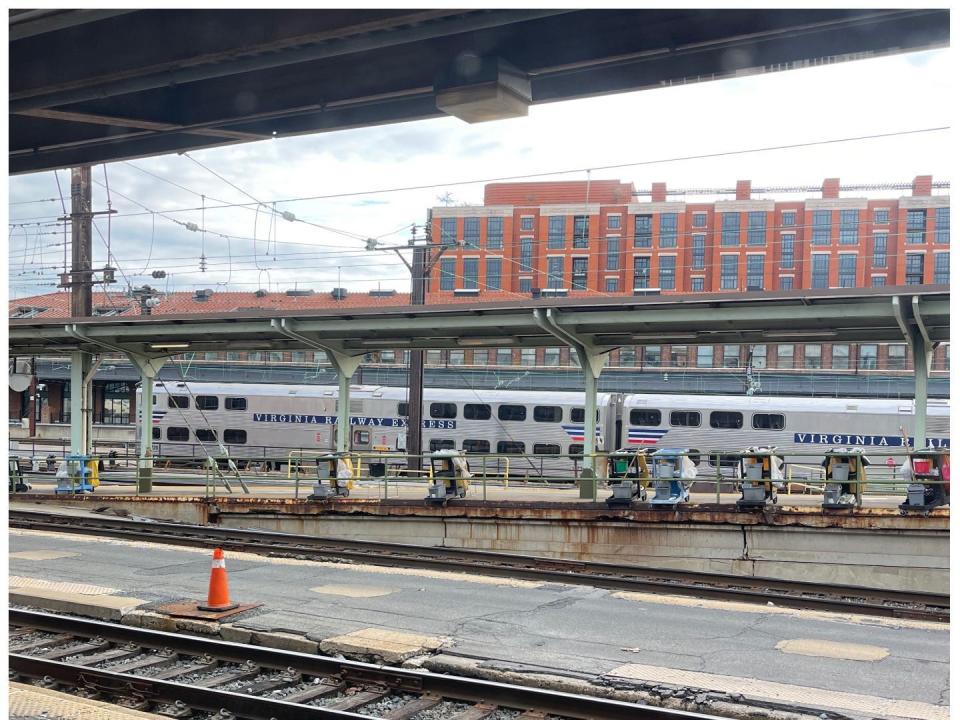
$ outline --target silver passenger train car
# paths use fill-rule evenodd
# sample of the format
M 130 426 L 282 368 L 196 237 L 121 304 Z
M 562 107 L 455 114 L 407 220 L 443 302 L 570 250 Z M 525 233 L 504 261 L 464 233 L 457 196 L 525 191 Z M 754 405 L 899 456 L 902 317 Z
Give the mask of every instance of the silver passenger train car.
M 599 393 L 597 401 L 597 448 L 610 450 L 625 447 L 687 447 L 701 450 L 700 469 L 712 468 L 715 452 L 734 452 L 753 445 L 776 445 L 790 461 L 808 463 L 831 447 L 855 445 L 880 453 L 902 447 L 901 426 L 909 436 L 913 428 L 913 402 L 909 400 Z M 200 457 L 218 453 L 221 442 L 233 458 L 284 458 L 293 450 L 329 451 L 337 445 L 337 387 L 331 386 L 256 384 L 157 382 L 154 389 L 153 428 L 154 453 L 166 457 Z M 500 456 L 537 455 L 537 460 L 517 458 L 510 468 L 520 474 L 568 475 L 582 459 L 584 428 L 584 393 L 551 391 L 477 391 L 465 389 L 424 389 L 423 452 L 447 449 Z M 407 413 L 406 388 L 353 385 L 350 400 L 350 445 L 355 452 L 405 451 Z M 937 447 L 949 447 L 949 401 L 928 402 L 928 442 Z

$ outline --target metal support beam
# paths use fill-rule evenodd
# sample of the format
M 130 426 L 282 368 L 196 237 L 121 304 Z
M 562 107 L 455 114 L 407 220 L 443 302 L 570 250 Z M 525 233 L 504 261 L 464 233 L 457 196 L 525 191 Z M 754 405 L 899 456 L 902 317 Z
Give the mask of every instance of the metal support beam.
M 271 319 L 270 323 L 273 328 L 282 334 L 307 346 L 325 351 L 338 376 L 338 410 L 336 451 L 345 453 L 350 451 L 350 383 L 362 360 L 362 356 L 352 356 L 343 352 L 342 348 L 328 343 L 322 343 L 299 332 L 294 322 L 288 319 Z
M 92 385 L 94 376 L 102 363 L 103 358 L 100 356 L 94 356 L 93 361 L 89 368 L 84 372 L 82 389 L 83 389 L 83 455 L 92 455 L 93 415 L 93 390 Z
M 78 455 L 84 454 L 85 445 L 84 432 L 83 403 L 85 395 L 84 390 L 84 377 L 89 367 L 90 356 L 84 352 L 78 351 L 71 354 L 71 393 L 70 404 L 71 412 L 70 416 L 71 434 L 71 454 Z
M 597 410 L 597 383 L 604 364 L 604 356 L 611 348 L 598 348 L 586 339 L 561 327 L 558 321 L 558 315 L 553 308 L 539 309 L 533 311 L 535 322 L 543 329 L 574 349 L 577 354 L 584 375 L 585 397 L 584 424 L 584 473 L 580 480 L 580 497 L 596 499 L 597 468 L 594 456 L 596 452 Z
M 918 450 L 927 446 L 927 409 L 928 383 L 932 360 L 934 344 L 931 340 L 920 307 L 919 297 L 913 296 L 910 304 L 913 322 L 907 317 L 907 309 L 899 296 L 893 298 L 895 316 L 906 341 L 912 352 L 914 365 L 914 408 L 913 447 Z

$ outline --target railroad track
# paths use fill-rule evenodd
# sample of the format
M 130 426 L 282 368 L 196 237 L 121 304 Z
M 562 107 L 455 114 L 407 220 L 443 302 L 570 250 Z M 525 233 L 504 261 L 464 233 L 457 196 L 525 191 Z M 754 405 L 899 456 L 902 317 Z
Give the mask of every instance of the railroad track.
M 9 662 L 11 679 L 164 715 L 195 720 L 311 720 L 319 718 L 379 718 L 397 720 L 720 720 L 717 716 L 654 707 L 589 696 L 402 669 L 151 630 L 39 612 L 10 609 Z
M 537 557 L 461 549 L 339 539 L 261 531 L 96 517 L 71 516 L 33 511 L 10 510 L 9 521 L 11 527 L 95 535 L 196 547 L 221 547 L 228 550 L 320 560 L 337 559 L 379 565 L 471 572 L 476 574 L 590 586 L 616 590 L 679 595 L 709 599 L 734 600 L 787 607 L 944 622 L 949 622 L 949 595 L 749 577 Z

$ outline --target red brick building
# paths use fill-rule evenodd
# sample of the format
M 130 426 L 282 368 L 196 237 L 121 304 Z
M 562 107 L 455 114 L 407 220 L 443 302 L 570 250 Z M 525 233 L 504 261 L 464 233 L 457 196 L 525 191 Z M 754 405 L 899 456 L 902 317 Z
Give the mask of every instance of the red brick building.
M 632 184 L 608 180 L 595 181 L 491 184 L 485 187 L 484 206 L 432 208 L 432 241 L 452 247 L 433 269 L 429 302 L 449 302 L 454 299 L 493 300 L 544 295 L 629 295 L 649 293 L 732 292 L 949 283 L 949 195 L 934 195 L 931 176 L 919 176 L 913 181 L 911 196 L 876 200 L 859 197 L 842 197 L 839 179 L 824 180 L 819 197 L 793 201 L 753 198 L 750 180 L 738 181 L 734 198 L 702 203 L 669 200 L 665 183 L 654 183 L 650 191 L 638 194 Z

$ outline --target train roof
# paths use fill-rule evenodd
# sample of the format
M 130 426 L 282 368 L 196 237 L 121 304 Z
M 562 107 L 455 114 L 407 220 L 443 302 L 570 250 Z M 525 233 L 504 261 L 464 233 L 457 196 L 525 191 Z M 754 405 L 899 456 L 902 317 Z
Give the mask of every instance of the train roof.
M 914 399 L 875 399 L 783 396 L 634 394 L 624 396 L 624 408 L 648 407 L 661 409 L 722 410 L 766 412 L 781 411 L 818 411 L 830 414 L 871 412 L 880 413 L 914 413 Z M 949 400 L 929 399 L 927 413 L 935 415 L 947 415 L 949 411 Z

